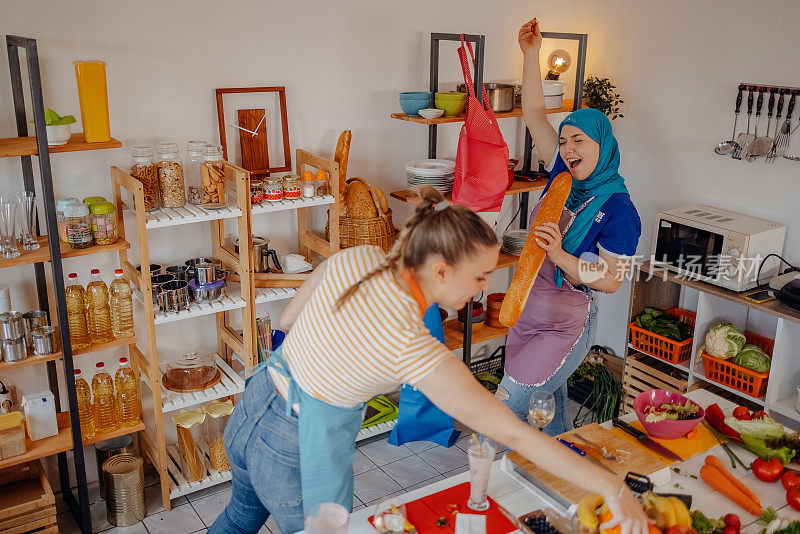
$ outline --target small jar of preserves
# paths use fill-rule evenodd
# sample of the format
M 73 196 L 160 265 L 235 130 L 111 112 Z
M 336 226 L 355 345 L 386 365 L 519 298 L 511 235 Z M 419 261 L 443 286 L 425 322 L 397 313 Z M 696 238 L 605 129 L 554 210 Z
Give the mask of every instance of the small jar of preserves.
M 257 178 L 251 178 L 250 186 L 250 190 L 251 204 L 257 204 L 261 203 L 264 199 L 264 183 L 263 179 Z
M 284 179 L 283 185 L 284 195 L 284 199 L 298 199 L 302 197 L 302 190 L 300 177 L 296 175 L 287 175 Z
M 102 245 L 107 245 L 115 243 L 118 239 L 115 208 L 114 203 L 107 202 L 97 202 L 90 205 L 92 233 L 95 244 Z
M 280 178 L 272 177 L 267 177 L 264 182 L 263 192 L 264 196 L 264 200 L 272 202 L 280 201 L 284 198 L 283 182 Z
M 68 243 L 71 248 L 80 249 L 91 247 L 93 242 L 91 227 L 90 214 L 89 206 L 79 201 L 68 204 L 64 209 L 64 213 Z

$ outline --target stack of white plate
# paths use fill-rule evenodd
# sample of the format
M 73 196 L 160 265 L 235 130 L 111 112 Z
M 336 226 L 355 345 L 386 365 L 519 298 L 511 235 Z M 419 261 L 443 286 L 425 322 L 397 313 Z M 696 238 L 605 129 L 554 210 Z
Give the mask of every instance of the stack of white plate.
M 528 236 L 530 230 L 511 230 L 504 233 L 503 238 L 502 250 L 506 253 L 519 256 L 521 253 Z
M 450 160 L 438 159 L 422 159 L 411 161 L 405 165 L 408 186 L 414 190 L 418 190 L 423 187 L 431 187 L 443 194 L 451 193 L 453 187 L 455 162 Z

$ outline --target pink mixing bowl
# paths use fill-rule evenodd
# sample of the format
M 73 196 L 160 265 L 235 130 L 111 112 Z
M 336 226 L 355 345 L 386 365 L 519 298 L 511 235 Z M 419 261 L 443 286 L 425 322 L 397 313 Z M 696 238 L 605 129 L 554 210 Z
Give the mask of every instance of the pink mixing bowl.
M 639 394 L 635 399 L 633 405 L 634 410 L 639 420 L 648 434 L 653 437 L 663 439 L 676 439 L 684 436 L 694 429 L 703 420 L 705 413 L 703 408 L 690 400 L 688 401 L 700 409 L 696 418 L 687 420 L 667 420 L 655 422 L 646 422 L 646 406 L 659 406 L 664 403 L 673 404 L 684 404 L 688 400 L 685 396 L 666 390 L 654 389 Z

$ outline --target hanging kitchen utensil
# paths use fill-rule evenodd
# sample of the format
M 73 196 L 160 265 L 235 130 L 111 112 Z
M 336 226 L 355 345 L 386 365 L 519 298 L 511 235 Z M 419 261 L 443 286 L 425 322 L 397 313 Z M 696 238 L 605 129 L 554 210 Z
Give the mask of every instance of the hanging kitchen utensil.
M 719 143 L 714 149 L 717 154 L 724 155 L 728 155 L 739 146 L 736 140 L 736 133 L 738 118 L 740 113 L 744 88 L 746 87 L 743 85 L 739 85 L 735 105 L 735 119 L 732 136 L 730 140 Z
M 765 155 L 770 151 L 774 141 L 769 135 L 770 122 L 773 114 L 773 110 L 775 102 L 775 89 L 769 89 L 770 95 L 767 111 L 768 119 L 767 124 L 766 135 L 757 138 L 749 145 L 748 154 L 745 159 L 749 162 L 753 162 L 758 158 Z
M 797 94 L 800 94 L 800 90 L 793 90 L 792 95 L 787 108 L 786 118 L 775 141 L 775 151 L 771 160 L 770 163 L 774 163 L 775 158 L 778 156 L 782 156 L 788 144 L 790 129 L 791 116 L 793 111 Z
M 785 89 L 779 89 L 779 98 L 777 106 L 778 107 L 776 115 L 776 131 L 775 133 L 772 147 L 765 160 L 767 163 L 771 163 L 774 158 L 776 149 L 775 143 L 777 140 L 779 133 L 780 123 L 781 125 L 780 118 L 781 119 L 784 101 Z
M 749 141 L 743 149 L 745 156 L 746 161 L 752 162 L 752 159 L 748 159 L 748 157 L 752 157 L 753 155 L 750 151 L 753 146 L 753 142 L 758 138 L 758 124 L 760 119 L 762 106 L 763 106 L 763 100 L 765 89 L 764 87 L 758 87 L 758 97 L 756 105 L 756 112 L 754 132 L 754 136 Z
M 800 156 L 788 154 L 784 154 L 783 158 L 789 160 L 794 161 L 800 161 Z M 789 136 L 789 140 L 791 143 L 791 137 L 798 128 L 799 126 L 800 128 L 800 123 L 799 123 L 790 131 Z
M 737 139 L 737 146 L 732 153 L 732 158 L 737 159 L 741 159 L 742 153 L 745 149 L 747 144 L 755 137 L 749 133 L 750 127 L 750 121 L 752 114 L 753 105 L 754 101 L 753 86 L 748 87 L 747 112 L 748 117 L 747 128 L 747 133 L 740 133 Z

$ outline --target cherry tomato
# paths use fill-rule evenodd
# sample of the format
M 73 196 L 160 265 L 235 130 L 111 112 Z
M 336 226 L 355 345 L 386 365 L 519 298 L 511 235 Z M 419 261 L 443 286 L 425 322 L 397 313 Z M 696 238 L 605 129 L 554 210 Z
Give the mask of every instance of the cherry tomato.
M 783 474 L 784 470 L 783 464 L 776 458 L 772 458 L 768 461 L 762 460 L 761 458 L 757 458 L 752 462 L 751 466 L 754 476 L 761 481 L 772 483 L 779 480 Z
M 790 488 L 787 492 L 786 498 L 789 505 L 796 510 L 800 510 L 800 487 L 795 486 Z
M 769 418 L 768 414 L 764 411 L 760 410 L 752 413 L 751 416 L 752 419 L 762 419 Z
M 670 527 L 666 530 L 664 534 L 687 534 L 687 528 L 679 525 L 675 525 L 671 527 Z
M 792 489 L 791 488 L 800 486 L 800 476 L 794 471 L 786 471 L 781 477 L 781 483 L 786 490 Z
M 741 526 L 741 522 L 739 516 L 735 514 L 730 513 L 724 516 L 724 524 L 727 526 L 733 527 L 738 530 Z
M 739 420 L 748 420 L 752 419 L 750 412 L 747 408 L 743 406 L 738 406 L 732 413 L 733 417 Z

